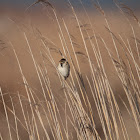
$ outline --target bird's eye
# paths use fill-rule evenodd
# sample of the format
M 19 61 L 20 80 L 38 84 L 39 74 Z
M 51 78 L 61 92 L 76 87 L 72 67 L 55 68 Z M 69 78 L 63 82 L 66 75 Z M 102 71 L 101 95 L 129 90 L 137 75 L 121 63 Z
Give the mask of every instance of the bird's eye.
M 61 64 L 60 62 L 61 68 L 63 66 L 62 62 Z

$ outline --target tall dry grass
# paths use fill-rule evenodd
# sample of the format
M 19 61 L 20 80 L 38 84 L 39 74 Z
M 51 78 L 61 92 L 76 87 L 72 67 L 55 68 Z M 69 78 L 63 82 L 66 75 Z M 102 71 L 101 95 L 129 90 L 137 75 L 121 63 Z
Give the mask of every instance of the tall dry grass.
M 96 3 L 92 1 L 93 6 L 98 12 L 103 20 L 104 24 L 98 27 L 104 28 L 104 33 L 101 34 L 91 20 L 92 14 L 86 10 L 81 0 L 78 0 L 83 8 L 82 15 L 87 23 L 83 23 L 81 17 L 78 12 L 68 0 L 69 14 L 72 18 L 72 25 L 67 22 L 67 19 L 60 16 L 54 6 L 47 2 L 39 1 L 34 4 L 41 2 L 44 11 L 44 18 L 50 18 L 52 23 L 56 29 L 52 36 L 57 36 L 57 41 L 50 38 L 48 33 L 47 37 L 36 27 L 31 19 L 29 25 L 23 22 L 19 22 L 15 19 L 8 17 L 10 21 L 15 26 L 14 31 L 19 34 L 19 39 L 16 38 L 22 46 L 26 46 L 26 52 L 25 47 L 21 50 L 20 46 L 17 47 L 15 42 L 10 40 L 7 35 L 4 36 L 5 42 L 4 44 L 1 40 L 1 45 L 7 44 L 9 46 L 12 53 L 15 64 L 16 70 L 20 78 L 18 86 L 23 87 L 19 90 L 17 86 L 13 92 L 6 90 L 4 86 L 0 88 L 1 98 L 1 118 L 0 139 L 3 140 L 14 139 L 45 140 L 60 139 L 67 140 L 77 139 L 82 140 L 93 139 L 97 140 L 104 139 L 116 140 L 139 139 L 140 137 L 140 108 L 140 92 L 139 88 L 140 76 L 139 77 L 140 72 L 139 63 L 140 59 L 139 40 L 139 34 L 136 34 L 136 29 L 139 30 L 139 22 L 138 18 L 130 8 L 123 4 L 114 1 L 114 5 L 118 8 L 119 15 L 123 17 L 128 26 L 129 34 L 121 33 L 113 31 L 108 15 L 103 9 L 98 1 Z M 62 57 L 66 58 L 69 62 L 71 67 L 71 72 L 70 77 L 66 81 L 62 78 L 57 69 L 58 60 Z M 116 92 L 113 85 L 114 80 L 119 81 L 120 93 Z M 25 17 L 30 16 L 30 5 L 25 11 Z M 109 74 L 110 72 L 117 77 L 112 80 L 110 80 Z M 37 79 L 37 87 L 33 86 L 34 79 Z M 25 50 L 26 54 L 21 56 L 18 54 Z M 49 28 L 46 25 L 46 31 L 51 32 Z M 26 68 L 23 67 L 25 63 L 29 63 Z M 35 77 L 31 82 L 30 77 Z M 24 72 L 28 69 L 31 69 L 31 71 Z M 71 33 L 75 30 L 77 34 Z M 41 46 L 40 47 L 36 46 L 36 43 Z M 47 15 L 45 12 L 49 9 Z M 108 36 L 108 40 L 106 40 L 106 35 Z M 22 60 L 26 61 L 23 64 Z M 105 63 L 106 56 L 107 59 Z

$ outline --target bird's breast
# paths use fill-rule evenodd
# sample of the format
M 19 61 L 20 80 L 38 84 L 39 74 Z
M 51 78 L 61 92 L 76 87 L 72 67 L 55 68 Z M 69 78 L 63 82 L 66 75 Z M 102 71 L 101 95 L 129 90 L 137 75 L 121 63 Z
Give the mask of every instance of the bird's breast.
M 58 66 L 58 69 L 62 76 L 66 77 L 69 73 L 69 71 L 68 67 L 65 66 L 65 67 Z

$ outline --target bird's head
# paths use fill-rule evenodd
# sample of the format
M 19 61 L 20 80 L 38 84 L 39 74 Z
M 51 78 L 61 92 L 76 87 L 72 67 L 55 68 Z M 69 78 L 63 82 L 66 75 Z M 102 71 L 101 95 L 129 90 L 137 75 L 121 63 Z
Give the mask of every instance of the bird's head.
M 65 58 L 62 58 L 59 62 L 61 66 L 61 67 L 65 66 L 67 62 Z

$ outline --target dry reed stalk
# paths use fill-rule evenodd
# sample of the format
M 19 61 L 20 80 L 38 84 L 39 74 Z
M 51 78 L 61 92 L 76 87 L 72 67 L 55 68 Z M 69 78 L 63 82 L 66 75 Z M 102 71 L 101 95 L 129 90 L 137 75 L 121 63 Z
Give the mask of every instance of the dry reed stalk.
M 16 130 L 17 140 L 19 140 L 20 139 L 19 134 L 19 132 L 17 124 L 17 119 L 15 110 L 13 100 L 11 96 L 10 97 L 11 101 L 14 115 L 15 122 Z
M 6 107 L 5 101 L 3 95 L 1 87 L 0 89 L 1 96 L 2 98 L 2 102 L 3 104 L 6 117 L 7 124 L 8 126 L 9 136 L 10 140 L 12 140 L 12 135 L 11 131 L 10 124 L 8 116 L 8 113 Z

